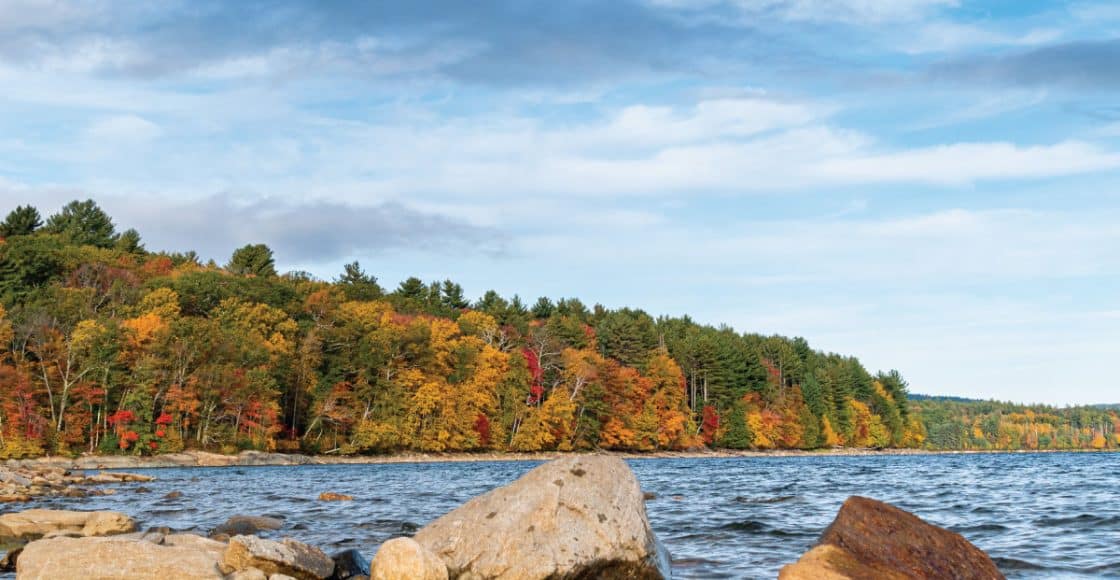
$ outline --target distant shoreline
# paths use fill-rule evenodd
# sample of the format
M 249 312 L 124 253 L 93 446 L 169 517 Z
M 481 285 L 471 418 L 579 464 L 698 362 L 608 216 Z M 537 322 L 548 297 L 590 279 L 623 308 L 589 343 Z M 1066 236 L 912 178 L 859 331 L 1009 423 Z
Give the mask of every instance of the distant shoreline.
M 404 453 L 389 455 L 355 456 L 305 455 L 246 451 L 234 456 L 198 451 L 145 457 L 105 455 L 84 455 L 76 458 L 60 457 L 46 457 L 0 462 L 12 466 L 50 466 L 81 470 L 98 469 L 135 469 L 201 467 L 237 467 L 268 466 L 409 464 L 514 461 L 546 461 L 574 454 L 605 454 L 633 460 L 668 459 L 713 459 L 791 457 L 826 457 L 930 455 L 1028 454 L 1039 453 L 1106 453 L 1118 451 L 1081 449 L 1059 450 L 950 450 L 837 448 L 833 449 L 808 451 L 796 450 L 742 451 L 727 450 L 635 453 L 602 451 L 585 453 L 575 452 L 503 453 Z

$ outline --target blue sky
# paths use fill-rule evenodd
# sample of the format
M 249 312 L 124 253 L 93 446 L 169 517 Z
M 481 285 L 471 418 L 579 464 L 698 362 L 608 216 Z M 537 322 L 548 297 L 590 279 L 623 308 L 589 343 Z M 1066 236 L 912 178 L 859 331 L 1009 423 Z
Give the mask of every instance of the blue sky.
M 816 348 L 858 355 L 871 369 L 900 368 L 914 391 L 1061 404 L 1120 401 L 1112 362 L 1120 348 L 1120 104 L 1120 6 L 1107 2 L 912 0 L 644 0 L 609 2 L 80 2 L 0 0 L 0 195 L 4 208 L 30 202 L 49 214 L 69 199 L 93 197 L 124 227 L 138 227 L 150 249 L 195 249 L 220 261 L 245 242 L 270 243 L 281 266 L 331 278 L 355 258 L 390 287 L 407 276 L 460 281 L 473 297 L 490 288 L 527 298 L 572 296 L 613 307 L 629 305 L 751 331 L 805 336 Z

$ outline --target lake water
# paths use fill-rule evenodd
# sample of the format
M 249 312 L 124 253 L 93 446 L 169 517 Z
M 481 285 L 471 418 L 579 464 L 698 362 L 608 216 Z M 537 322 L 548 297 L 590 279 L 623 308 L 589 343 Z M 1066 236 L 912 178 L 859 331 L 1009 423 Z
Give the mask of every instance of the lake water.
M 1031 454 L 763 457 L 724 459 L 654 459 L 629 461 L 645 490 L 658 495 L 647 503 L 653 529 L 672 554 L 676 578 L 774 578 L 781 565 L 794 561 L 813 544 L 848 495 L 862 495 L 886 501 L 960 533 L 989 553 L 1011 578 L 1083 578 L 1120 577 L 1120 454 Z M 118 495 L 83 499 L 53 498 L 26 507 L 121 510 L 137 519 L 142 527 L 161 526 L 204 533 L 234 514 L 272 515 L 286 520 L 281 533 L 332 551 L 355 547 L 370 557 L 383 540 L 408 534 L 478 494 L 514 480 L 537 464 L 530 462 L 451 463 L 137 470 L 160 478 L 138 493 L 135 486 L 118 488 Z M 354 502 L 320 502 L 315 498 L 324 490 L 354 495 Z M 172 489 L 184 492 L 182 499 L 162 499 Z

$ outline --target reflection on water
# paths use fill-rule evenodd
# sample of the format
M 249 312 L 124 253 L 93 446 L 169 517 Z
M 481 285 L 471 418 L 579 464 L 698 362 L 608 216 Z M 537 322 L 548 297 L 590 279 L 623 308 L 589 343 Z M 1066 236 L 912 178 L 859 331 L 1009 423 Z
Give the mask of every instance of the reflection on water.
M 931 522 L 959 532 L 993 556 L 998 566 L 1011 578 L 1120 577 L 1120 503 L 1115 495 L 1120 454 L 1035 454 L 832 457 L 761 457 L 726 459 L 655 459 L 630 461 L 644 489 L 657 495 L 647 503 L 653 528 L 673 555 L 676 578 L 773 578 L 782 564 L 794 561 L 811 546 L 848 495 L 864 495 L 892 503 Z M 517 478 L 536 464 L 528 462 L 495 462 L 138 470 L 158 476 L 157 482 L 118 489 L 118 495 L 83 499 L 55 498 L 24 506 L 119 510 L 134 516 L 142 525 L 205 533 L 235 513 L 284 518 L 285 528 L 277 532 L 331 550 L 356 547 L 371 556 L 381 541 L 410 533 L 476 495 Z M 316 499 L 323 490 L 353 495 L 353 502 L 321 502 Z M 164 499 L 173 489 L 184 492 L 180 499 Z

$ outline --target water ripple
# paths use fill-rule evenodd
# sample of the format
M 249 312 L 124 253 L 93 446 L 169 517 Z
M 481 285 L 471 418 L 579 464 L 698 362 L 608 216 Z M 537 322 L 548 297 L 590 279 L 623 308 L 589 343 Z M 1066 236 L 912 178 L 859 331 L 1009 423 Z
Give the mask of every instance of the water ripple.
M 673 555 L 676 578 L 775 578 L 778 569 L 811 547 L 848 495 L 864 495 L 892 503 L 941 526 L 956 530 L 990 554 L 1009 578 L 1120 578 L 1116 547 L 1120 518 L 1120 502 L 1115 501 L 1115 475 L 1120 467 L 1120 454 L 1048 454 L 995 455 L 758 457 L 718 459 L 647 459 L 631 461 L 644 490 L 657 496 L 646 504 L 653 527 Z M 165 526 L 180 530 L 210 530 L 235 513 L 283 515 L 285 524 L 274 536 L 289 536 L 332 550 L 355 547 L 370 556 L 383 540 L 409 534 L 470 498 L 515 479 L 537 464 L 530 462 L 499 462 L 148 470 L 160 479 L 143 485 L 152 491 L 82 499 L 50 498 L 25 507 L 113 509 L 131 514 L 143 526 Z M 326 490 L 355 496 L 352 502 L 326 503 L 316 500 Z M 184 497 L 168 501 L 162 497 L 177 489 Z

